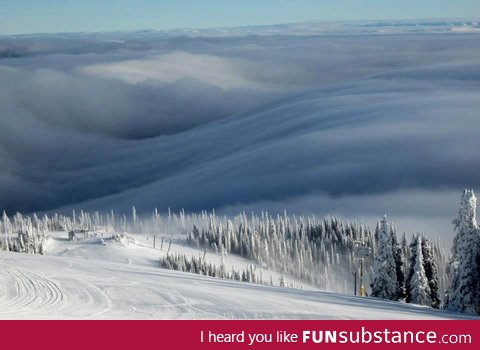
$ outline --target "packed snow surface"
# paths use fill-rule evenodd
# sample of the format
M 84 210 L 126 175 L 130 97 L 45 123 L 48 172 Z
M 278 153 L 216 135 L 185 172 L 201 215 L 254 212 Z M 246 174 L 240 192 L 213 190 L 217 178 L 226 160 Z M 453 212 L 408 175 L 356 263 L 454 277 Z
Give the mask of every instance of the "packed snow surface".
M 429 308 L 348 295 L 314 290 L 285 288 L 252 284 L 206 277 L 158 268 L 158 257 L 165 253 L 166 247 L 162 250 L 148 246 L 146 236 L 135 238 L 135 243 L 120 244 L 98 237 L 80 242 L 68 242 L 65 233 L 58 233 L 52 239 L 46 256 L 24 254 L 0 251 L 0 319 L 7 319 L 446 319 L 469 318 L 464 315 L 435 310 Z M 201 254 L 201 252 L 172 243 L 172 251 L 183 253 Z M 229 258 L 231 263 L 241 267 L 242 259 Z M 213 252 L 206 255 L 215 262 Z

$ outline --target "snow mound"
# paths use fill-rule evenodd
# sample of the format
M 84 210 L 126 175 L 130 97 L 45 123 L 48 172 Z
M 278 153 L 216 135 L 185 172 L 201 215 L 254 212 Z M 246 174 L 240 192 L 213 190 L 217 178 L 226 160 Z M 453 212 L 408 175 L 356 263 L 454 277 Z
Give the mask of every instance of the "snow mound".
M 135 239 L 125 232 L 120 233 L 114 232 L 116 233 L 113 233 L 110 241 L 125 247 L 134 245 L 137 243 Z

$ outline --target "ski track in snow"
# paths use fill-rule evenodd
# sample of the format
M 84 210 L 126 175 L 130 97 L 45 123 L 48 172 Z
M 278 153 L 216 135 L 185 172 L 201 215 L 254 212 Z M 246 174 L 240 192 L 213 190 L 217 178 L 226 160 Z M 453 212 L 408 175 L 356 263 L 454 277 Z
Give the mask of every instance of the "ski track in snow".
M 111 307 L 110 301 L 103 291 L 93 285 L 77 279 L 63 277 L 57 280 L 53 278 L 44 277 L 39 273 L 32 272 L 32 267 L 24 268 L 17 268 L 3 264 L 0 276 L 0 318 L 55 318 L 59 317 L 78 318 L 97 318 Z
M 60 286 L 53 281 L 34 273 L 30 273 L 29 271 L 10 267 L 5 267 L 4 272 L 6 277 L 2 282 L 8 287 L 4 288 L 6 298 L 3 298 L 4 302 L 1 305 L 2 310 L 10 310 L 20 314 L 26 310 L 34 309 L 38 312 L 46 312 L 54 310 L 61 304 L 65 303 L 65 294 Z
M 96 254 L 96 259 L 79 257 L 43 256 L 4 252 L 0 252 L 0 319 L 449 319 L 470 318 L 464 315 L 446 312 L 423 307 L 335 293 L 273 287 L 205 277 L 193 274 L 166 270 L 153 266 L 133 265 L 112 261 L 108 249 L 103 252 L 91 244 L 80 246 L 80 249 L 89 249 Z M 126 248 L 129 253 L 134 250 Z

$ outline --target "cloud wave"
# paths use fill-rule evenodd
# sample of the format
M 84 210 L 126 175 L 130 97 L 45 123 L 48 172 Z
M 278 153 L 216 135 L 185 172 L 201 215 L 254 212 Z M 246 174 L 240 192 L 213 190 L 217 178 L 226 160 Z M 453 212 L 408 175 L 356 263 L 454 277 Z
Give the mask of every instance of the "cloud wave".
M 126 33 L 124 39 L 102 47 L 103 37 L 91 37 L 73 51 L 45 38 L 28 38 L 36 54 L 3 57 L 0 61 L 0 202 L 7 211 L 43 211 L 56 208 L 115 209 L 128 211 L 132 204 L 140 211 L 150 211 L 153 207 L 194 210 L 214 208 L 226 211 L 243 208 L 283 207 L 299 212 L 312 210 L 317 199 L 320 213 L 339 211 L 345 216 L 374 215 L 381 207 L 401 197 L 400 206 L 389 206 L 403 217 L 435 217 L 409 205 L 405 193 L 412 194 L 412 202 L 435 205 L 437 192 L 449 199 L 465 186 L 476 187 L 480 170 L 479 147 L 480 74 L 478 38 L 473 34 L 411 34 L 399 36 L 369 35 L 304 35 L 177 38 L 170 36 L 150 36 L 140 48 L 142 34 Z M 437 211 L 455 213 L 456 201 Z M 38 50 L 39 45 L 54 45 L 43 53 Z M 362 201 L 372 209 L 367 213 L 360 206 Z

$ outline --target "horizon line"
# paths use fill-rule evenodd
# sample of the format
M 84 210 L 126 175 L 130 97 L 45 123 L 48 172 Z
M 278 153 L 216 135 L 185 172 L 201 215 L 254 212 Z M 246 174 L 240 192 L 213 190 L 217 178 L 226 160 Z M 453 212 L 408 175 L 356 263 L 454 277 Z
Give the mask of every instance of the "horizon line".
M 105 30 L 93 31 L 89 30 L 79 31 L 49 31 L 39 32 L 0 34 L 0 38 L 9 37 L 21 37 L 55 35 L 69 35 L 92 34 L 134 33 L 143 32 L 162 32 L 166 34 L 177 31 L 186 30 L 201 30 L 205 31 L 209 30 L 230 29 L 265 27 L 299 24 L 322 23 L 358 23 L 381 22 L 393 22 L 416 21 L 440 21 L 480 21 L 480 17 L 429 17 L 425 18 L 396 18 L 374 19 L 308 19 L 301 21 L 284 22 L 233 26 L 216 26 L 194 27 L 177 27 L 161 29 L 157 28 L 122 29 Z

